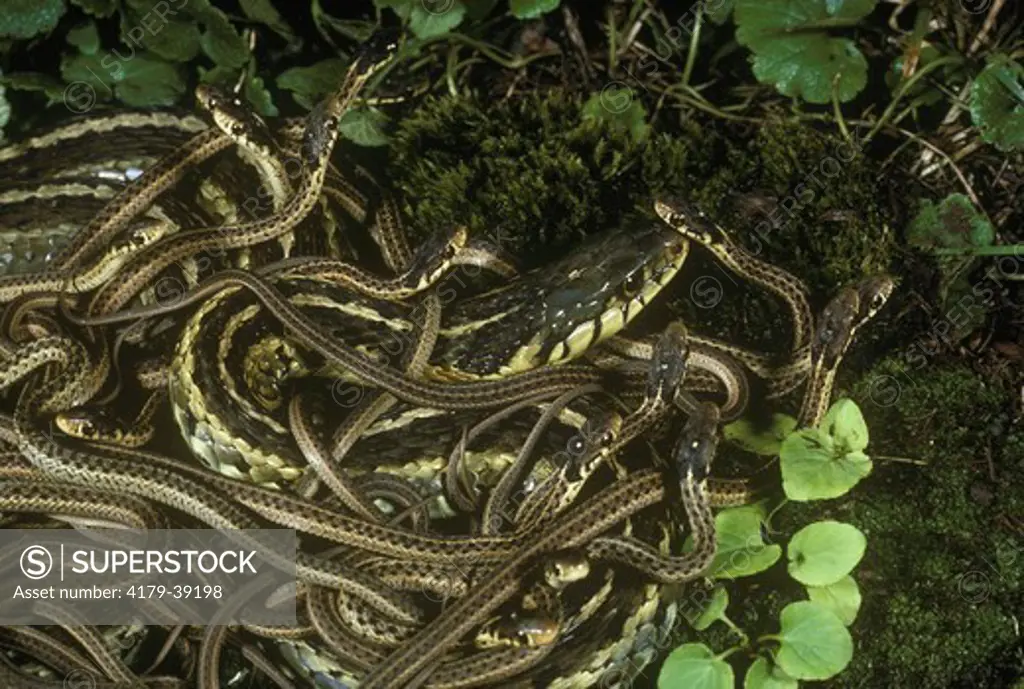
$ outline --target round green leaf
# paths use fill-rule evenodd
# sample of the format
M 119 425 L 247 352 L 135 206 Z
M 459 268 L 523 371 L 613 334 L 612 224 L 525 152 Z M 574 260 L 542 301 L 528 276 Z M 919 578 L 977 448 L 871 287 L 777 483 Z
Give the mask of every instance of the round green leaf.
M 12 90 L 38 92 L 44 93 L 51 104 L 59 102 L 65 97 L 65 84 L 51 75 L 31 72 L 19 72 L 5 75 L 0 77 L 0 81 Z
M 826 586 L 836 583 L 850 572 L 863 557 L 866 547 L 866 538 L 860 530 L 851 525 L 833 521 L 819 521 L 806 526 L 794 535 L 788 546 L 789 572 L 794 579 L 807 586 Z
M 134 59 L 125 63 L 123 80 L 116 86 L 116 92 L 120 100 L 127 105 L 135 107 L 163 107 L 175 104 L 185 92 L 186 85 L 178 69 L 172 64 L 143 55 L 137 55 Z
M 784 491 L 789 500 L 804 501 L 834 498 L 844 494 L 871 472 L 873 462 L 861 451 L 850 452 L 830 435 L 821 429 L 812 428 L 801 430 L 786 437 L 780 449 L 780 469 L 782 474 Z
M 989 64 L 972 83 L 970 105 L 972 120 L 980 130 L 983 139 L 1004 151 L 1024 149 L 1024 67 L 1005 55 L 997 54 L 988 59 Z
M 446 33 L 456 28 L 462 21 L 466 14 L 466 7 L 463 0 L 375 0 L 375 4 L 379 7 L 389 7 L 404 21 L 408 22 L 410 28 L 415 35 L 420 38 L 428 38 Z
M 146 51 L 166 60 L 174 62 L 188 62 L 200 52 L 200 30 L 193 21 L 178 19 L 171 16 L 162 17 L 150 8 L 146 11 L 124 12 L 121 27 L 123 41 L 131 45 L 141 42 Z
M 276 85 L 281 89 L 291 91 L 296 101 L 304 107 L 311 109 L 323 95 L 332 91 L 338 87 L 348 66 L 346 62 L 337 58 L 330 58 L 305 67 L 298 67 L 287 69 L 276 78 Z
M 797 689 L 799 685 L 796 680 L 786 675 L 777 665 L 773 665 L 767 658 L 760 657 L 750 666 L 744 679 L 744 689 Z
M 65 39 L 69 45 L 77 47 L 80 52 L 87 55 L 93 55 L 100 49 L 100 37 L 95 22 L 90 21 L 73 28 L 68 31 Z
M 812 601 L 799 601 L 786 606 L 781 613 L 780 647 L 776 654 L 776 662 L 786 674 L 796 679 L 811 680 L 822 680 L 835 676 L 847 666 L 853 655 L 853 643 L 848 631 L 839 618 L 829 610 Z
M 202 10 L 199 18 L 204 27 L 200 40 L 200 44 L 204 53 L 218 65 L 230 68 L 240 68 L 248 62 L 250 56 L 247 43 L 238 32 L 224 13 L 216 8 L 207 7 Z
M 372 107 L 353 108 L 344 114 L 338 126 L 341 134 L 358 145 L 370 147 L 387 145 L 389 141 L 386 130 L 388 119 L 386 115 Z
M 461 0 L 421 0 L 414 5 L 409 20 L 410 29 L 418 38 L 428 38 L 441 35 L 453 30 L 460 25 L 466 14 L 466 7 Z
M 763 511 L 754 505 L 722 510 L 715 516 L 717 551 L 713 562 L 709 569 L 709 576 L 730 579 L 753 575 L 769 568 L 781 557 L 781 546 L 765 544 L 762 537 L 761 528 L 763 521 Z
M 995 240 L 995 231 L 992 225 L 967 196 L 958 193 L 949 195 L 936 204 L 927 199 L 920 200 L 918 210 L 907 230 L 907 241 L 914 246 L 925 250 L 944 249 L 962 249 L 968 251 L 975 248 L 991 246 Z
M 723 434 L 726 439 L 734 443 L 743 449 L 752 453 L 764 456 L 774 456 L 779 452 L 783 439 L 796 428 L 796 419 L 788 415 L 776 413 L 772 417 L 771 425 L 766 429 L 755 427 L 750 421 L 744 418 L 733 422 L 723 427 Z
M 830 36 L 826 29 L 851 25 L 874 10 L 875 0 L 831 0 L 827 3 L 804 0 L 737 0 L 734 12 L 738 42 L 753 50 L 753 65 L 755 76 L 763 83 L 772 83 L 784 95 L 801 98 L 812 103 L 827 103 L 831 101 L 834 88 L 839 102 L 851 101 L 867 84 L 867 61 L 850 38 Z
M 713 591 L 711 599 L 706 607 L 692 624 L 695 629 L 699 631 L 703 631 L 716 621 L 720 620 L 728 605 L 729 601 L 728 592 L 721 586 L 716 586 Z
M 868 430 L 861 411 L 855 402 L 848 398 L 842 398 L 834 403 L 823 419 L 820 428 L 834 438 L 837 444 L 848 452 L 862 451 L 867 447 L 869 440 Z
M 63 0 L 5 0 L 0 16 L 0 37 L 8 37 L 18 39 L 27 39 L 53 30 L 67 9 Z
M 274 104 L 270 93 L 261 77 L 252 77 L 244 83 L 243 93 L 247 101 L 252 104 L 257 113 L 265 117 L 275 117 L 279 115 L 279 110 Z
M 510 7 L 512 15 L 518 19 L 523 20 L 536 18 L 544 14 L 552 11 L 558 8 L 561 0 L 510 0 Z
M 848 627 L 854 622 L 862 601 L 862 597 L 856 582 L 849 574 L 833 584 L 823 587 L 811 586 L 807 587 L 808 594 L 811 601 L 817 603 L 830 610 Z
M 87 111 L 97 99 L 106 100 L 115 94 L 124 104 L 135 107 L 161 107 L 175 104 L 185 92 L 186 84 L 175 66 L 144 54 L 136 54 L 132 59 L 123 61 L 114 59 L 108 54 L 90 56 L 80 54 L 67 57 L 62 63 L 61 69 L 62 77 L 69 83 L 65 91 L 65 101 L 69 108 L 77 112 Z
M 716 659 L 712 650 L 703 644 L 694 643 L 681 646 L 673 650 L 664 662 L 658 677 L 658 689 L 734 689 L 734 676 L 731 666 L 722 660 Z
M 249 19 L 266 25 L 290 44 L 298 46 L 302 43 L 291 27 L 282 17 L 270 0 L 240 0 L 240 6 L 243 12 Z

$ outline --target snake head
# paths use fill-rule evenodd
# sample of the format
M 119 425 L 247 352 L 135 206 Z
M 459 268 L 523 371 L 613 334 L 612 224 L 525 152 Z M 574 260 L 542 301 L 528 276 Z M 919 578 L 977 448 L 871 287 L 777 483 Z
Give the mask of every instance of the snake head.
M 365 42 L 360 45 L 351 68 L 357 76 L 367 78 L 382 68 L 394 58 L 399 48 L 402 34 L 399 29 L 391 28 L 382 28 L 375 31 Z
M 697 482 L 704 480 L 708 475 L 717 450 L 720 411 L 717 405 L 709 402 L 701 402 L 690 416 L 678 440 L 673 454 L 676 467 L 681 478 L 691 474 Z
M 813 355 L 826 368 L 836 365 L 845 352 L 859 327 L 869 320 L 883 307 L 894 290 L 895 282 L 889 275 L 878 275 L 868 277 L 855 284 L 844 288 L 824 307 L 820 315 L 813 342 Z
M 544 579 L 547 585 L 556 590 L 562 590 L 570 584 L 585 579 L 590 573 L 590 560 L 580 551 L 565 551 L 553 556 L 544 563 Z
M 58 413 L 54 418 L 54 425 L 62 432 L 71 437 L 83 440 L 94 441 L 99 440 L 118 443 L 128 434 L 123 423 L 101 408 L 92 406 L 75 408 Z
M 881 274 L 866 278 L 857 284 L 857 288 L 859 300 L 859 319 L 862 323 L 872 318 L 885 305 L 895 289 L 895 280 L 889 275 Z
M 603 450 L 611 446 L 619 435 L 623 420 L 620 414 L 614 411 L 607 411 L 588 418 L 578 433 L 571 438 L 567 447 L 569 457 L 566 469 L 566 478 L 571 482 L 584 480 L 591 475 L 604 456 Z
M 727 242 L 727 238 L 723 230 L 710 220 L 706 214 L 695 205 L 677 197 L 664 197 L 655 200 L 654 207 L 656 214 L 667 224 L 688 238 L 710 248 Z
M 687 330 L 683 324 L 677 321 L 670 324 L 658 339 L 651 359 L 646 391 L 647 399 L 660 398 L 664 400 L 671 399 L 684 378 L 687 366 L 689 351 Z

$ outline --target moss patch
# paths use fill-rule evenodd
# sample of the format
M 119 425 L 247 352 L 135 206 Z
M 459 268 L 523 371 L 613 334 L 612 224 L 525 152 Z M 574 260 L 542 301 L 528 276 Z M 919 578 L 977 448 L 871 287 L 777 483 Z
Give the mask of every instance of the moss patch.
M 831 292 L 835 285 L 890 267 L 894 239 L 878 200 L 877 171 L 854 147 L 803 126 L 769 122 L 750 133 L 717 130 L 691 121 L 637 143 L 627 131 L 601 119 L 584 118 L 582 98 L 556 90 L 495 103 L 452 97 L 430 98 L 400 122 L 391 149 L 394 185 L 403 192 L 412 229 L 423 233 L 458 223 L 499 238 L 510 252 L 545 259 L 539 248 L 561 251 L 588 234 L 617 225 L 637 206 L 647 212 L 655 195 L 667 193 L 687 196 L 730 229 L 738 241 L 767 260 L 780 263 L 807 279 L 812 288 Z M 736 200 L 753 195 L 764 200 L 755 214 Z
M 928 463 L 922 466 L 877 460 L 874 475 L 857 487 L 849 501 L 789 506 L 782 512 L 787 526 L 827 517 L 845 520 L 861 528 L 868 537 L 868 553 L 855 574 L 864 595 L 863 607 L 853 628 L 856 650 L 851 666 L 832 686 L 1003 687 L 1024 669 L 1014 612 L 1024 608 L 1024 543 L 1007 516 L 1024 514 L 1024 472 L 1021 465 L 1022 432 L 1008 430 L 1012 401 L 1007 390 L 992 387 L 966 366 L 939 364 L 909 377 L 897 359 L 885 359 L 853 387 L 853 396 L 862 407 L 871 433 L 870 455 L 908 457 Z M 885 396 L 886 407 L 874 402 L 881 381 L 900 381 L 898 397 Z M 989 457 L 998 482 L 989 481 Z
M 670 131 L 650 135 L 640 144 L 615 123 L 584 117 L 581 96 L 554 90 L 494 103 L 456 97 L 430 98 L 401 120 L 393 138 L 389 173 L 405 204 L 403 211 L 410 232 L 421 237 L 462 223 L 475 237 L 486 237 L 520 259 L 524 267 L 536 266 L 567 252 L 586 235 L 617 226 L 626 231 L 637 222 L 650 222 L 653 197 L 666 194 L 688 197 L 728 229 L 737 242 L 762 259 L 786 268 L 807 282 L 815 305 L 821 304 L 841 286 L 868 273 L 888 270 L 892 267 L 895 238 L 886 228 L 899 225 L 879 204 L 878 171 L 855 147 L 804 126 L 771 121 L 747 131 L 720 129 L 689 119 Z M 782 301 L 723 269 L 704 251 L 694 248 L 684 270 L 663 299 L 673 317 L 680 317 L 700 333 L 771 351 L 787 350 L 791 315 Z

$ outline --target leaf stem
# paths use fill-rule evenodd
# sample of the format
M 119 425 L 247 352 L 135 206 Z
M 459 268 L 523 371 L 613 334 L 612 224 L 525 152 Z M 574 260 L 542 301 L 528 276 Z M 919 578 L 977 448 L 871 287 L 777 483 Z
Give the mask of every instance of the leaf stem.
M 958 56 L 945 56 L 925 65 L 907 80 L 901 83 L 894 96 L 872 128 L 861 141 L 861 146 L 865 147 L 878 132 L 885 126 L 895 110 L 897 105 L 906 93 L 919 81 L 931 72 L 948 64 L 958 64 L 963 60 Z
M 693 31 L 688 49 L 687 59 L 684 68 L 681 81 L 682 86 L 688 86 L 695 62 L 698 50 L 703 14 L 703 4 L 698 4 Z

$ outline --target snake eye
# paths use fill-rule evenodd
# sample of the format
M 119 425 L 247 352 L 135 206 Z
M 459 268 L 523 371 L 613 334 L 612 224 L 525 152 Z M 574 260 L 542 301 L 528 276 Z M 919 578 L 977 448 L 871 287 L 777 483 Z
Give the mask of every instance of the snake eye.
M 636 271 L 627 277 L 622 286 L 622 292 L 628 299 L 640 292 L 644 284 L 644 277 L 640 271 Z
M 233 135 L 237 137 L 241 136 L 245 133 L 246 129 L 244 125 L 240 124 L 236 124 L 231 127 L 231 131 Z
M 584 450 L 585 444 L 581 438 L 577 437 L 572 437 L 569 442 L 567 449 L 571 454 L 576 455 L 580 454 Z

